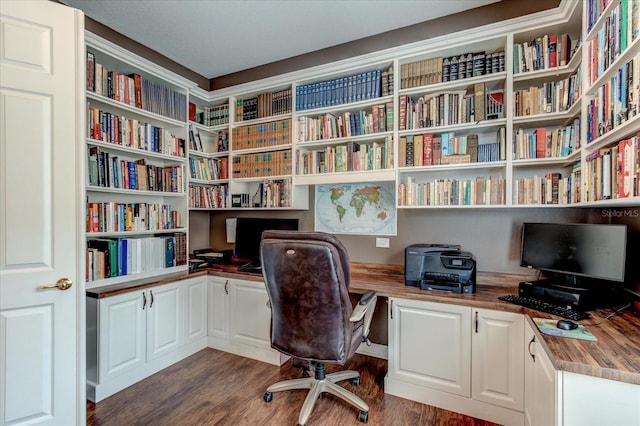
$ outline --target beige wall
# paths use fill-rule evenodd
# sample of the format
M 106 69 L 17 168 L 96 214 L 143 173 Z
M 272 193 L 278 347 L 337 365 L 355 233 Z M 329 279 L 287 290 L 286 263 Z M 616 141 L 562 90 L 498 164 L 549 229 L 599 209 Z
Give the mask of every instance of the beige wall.
M 541 207 L 478 209 L 398 209 L 398 235 L 390 237 L 390 248 L 375 248 L 375 236 L 337 235 L 350 252 L 351 261 L 402 265 L 404 261 L 404 250 L 407 245 L 418 243 L 449 243 L 460 244 L 464 249 L 473 253 L 477 260 L 478 270 L 490 272 L 528 273 L 519 266 L 520 230 L 523 222 L 560 222 L 609 223 L 626 223 L 629 227 L 629 242 L 632 249 L 640 248 L 640 206 L 611 209 L 563 207 Z M 195 239 L 206 247 L 203 234 L 209 233 L 209 244 L 216 248 L 233 248 L 226 242 L 225 217 L 260 217 L 271 216 L 300 218 L 300 229 L 314 230 L 313 188 L 310 188 L 310 209 L 306 211 L 238 211 L 212 212 L 210 223 L 200 218 L 193 220 L 197 216 L 202 216 L 202 212 L 190 213 L 190 237 L 193 243 L 192 248 L 199 248 Z

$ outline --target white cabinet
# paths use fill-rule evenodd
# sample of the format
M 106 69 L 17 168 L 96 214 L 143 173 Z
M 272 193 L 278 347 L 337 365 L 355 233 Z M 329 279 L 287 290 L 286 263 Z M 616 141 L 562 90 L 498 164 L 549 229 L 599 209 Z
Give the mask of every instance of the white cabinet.
M 210 276 L 208 278 L 208 336 L 212 337 L 221 342 L 228 340 L 229 336 L 229 307 L 230 303 L 229 292 L 229 279 Z M 221 347 L 218 345 L 213 345 L 213 347 Z
M 87 322 L 97 319 L 98 323 L 98 345 L 100 352 L 97 359 L 98 366 L 96 382 L 105 382 L 119 375 L 138 368 L 146 362 L 146 303 L 147 295 L 146 291 L 136 291 L 102 299 L 88 299 L 87 304 L 88 308 L 93 305 L 95 300 L 97 310 L 96 315 L 88 315 Z
M 640 385 L 573 373 L 564 371 L 562 375 L 562 401 L 558 424 L 565 426 L 588 426 L 611 425 L 629 426 L 640 424 Z
M 186 308 L 185 312 L 184 333 L 185 343 L 191 343 L 206 338 L 207 334 L 207 281 L 205 277 L 194 280 L 188 280 L 180 285 L 184 286 L 184 303 Z
M 232 279 L 210 276 L 208 293 L 209 301 L 208 324 L 209 346 L 218 349 L 277 365 L 282 364 L 287 358 L 270 347 L 270 331 L 271 311 L 267 304 L 268 298 L 265 287 L 263 282 Z
M 147 348 L 146 357 L 147 361 L 154 359 L 174 350 L 182 344 L 184 340 L 184 330 L 182 318 L 183 304 L 181 300 L 180 283 L 174 283 L 148 289 L 147 330 Z
M 533 325 L 528 322 L 525 328 L 525 343 L 527 352 L 525 354 L 525 391 L 524 395 L 525 399 L 524 407 L 525 421 L 525 426 L 551 426 L 557 424 L 556 419 L 558 390 L 556 383 L 558 382 L 556 378 L 557 374 L 555 369 L 535 334 Z
M 472 337 L 472 397 L 477 400 L 482 401 L 518 411 L 523 411 L 524 389 L 523 385 L 524 373 L 523 359 L 524 349 L 522 342 L 524 331 L 524 319 L 523 315 L 500 311 L 481 309 L 473 309 L 474 321 Z
M 391 298 L 389 306 L 389 366 L 385 384 L 385 392 L 449 410 L 507 425 L 523 423 L 522 407 L 523 401 L 523 320 L 522 315 L 441 303 Z
M 197 277 L 102 298 L 87 297 L 87 399 L 97 402 L 166 367 L 206 347 L 206 277 Z
M 389 359 L 388 378 L 402 381 L 444 392 L 465 397 L 470 397 L 471 378 L 470 373 L 471 337 L 470 321 L 471 313 L 468 307 L 410 300 L 391 299 L 391 315 L 389 321 Z
M 640 424 L 640 385 L 565 371 L 556 370 L 535 333 L 535 326 L 527 322 L 524 341 L 527 347 L 525 355 L 525 426 L 547 426 L 560 425 L 565 426 L 636 425 Z

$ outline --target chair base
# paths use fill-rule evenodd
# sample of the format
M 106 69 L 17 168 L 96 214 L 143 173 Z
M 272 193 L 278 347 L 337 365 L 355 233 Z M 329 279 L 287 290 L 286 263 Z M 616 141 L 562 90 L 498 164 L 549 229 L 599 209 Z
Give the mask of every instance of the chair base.
M 269 402 L 271 399 L 271 393 L 288 390 L 301 389 L 310 389 L 300 411 L 298 425 L 305 425 L 312 412 L 316 402 L 323 392 L 329 393 L 360 409 L 359 420 L 367 423 L 369 407 L 361 398 L 344 388 L 335 383 L 340 381 L 351 379 L 357 379 L 359 382 L 359 372 L 352 370 L 346 370 L 324 375 L 324 368 L 321 368 L 320 373 L 317 367 L 315 377 L 307 377 L 288 380 L 276 383 L 268 387 L 264 396 L 265 401 Z

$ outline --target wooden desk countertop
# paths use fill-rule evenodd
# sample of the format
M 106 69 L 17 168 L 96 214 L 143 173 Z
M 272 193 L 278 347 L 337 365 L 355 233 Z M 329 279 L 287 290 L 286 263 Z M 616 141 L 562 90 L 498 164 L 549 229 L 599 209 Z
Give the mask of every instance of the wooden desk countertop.
M 595 342 L 547 335 L 542 333 L 534 326 L 536 335 L 556 369 L 640 385 L 640 316 L 627 310 L 622 313 L 605 320 L 611 310 L 591 311 L 591 318 L 579 321 L 599 340 Z M 496 298 L 506 294 L 517 294 L 518 282 L 527 279 L 531 279 L 531 275 L 522 275 L 487 273 L 478 273 L 476 293 L 470 294 L 453 294 L 422 290 L 416 287 L 408 287 L 404 285 L 403 265 L 381 265 L 361 263 L 351 263 L 352 273 L 350 291 L 354 293 L 363 293 L 372 290 L 382 297 L 393 297 L 463 305 L 472 307 L 506 311 L 525 314 L 525 319 L 532 324 L 535 317 L 559 319 L 561 318 L 501 301 Z M 198 276 L 209 275 L 254 281 L 262 281 L 262 275 L 238 273 L 235 266 L 217 266 L 188 274 L 182 273 L 166 277 L 159 281 L 144 281 L 108 286 L 87 290 L 87 297 L 101 298 Z

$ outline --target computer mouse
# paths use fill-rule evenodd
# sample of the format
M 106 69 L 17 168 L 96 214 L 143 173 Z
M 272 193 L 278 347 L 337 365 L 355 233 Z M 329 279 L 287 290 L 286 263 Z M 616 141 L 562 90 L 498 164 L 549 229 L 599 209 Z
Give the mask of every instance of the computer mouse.
M 559 320 L 556 325 L 558 329 L 567 330 L 572 330 L 577 328 L 578 324 L 572 321 L 568 320 Z

